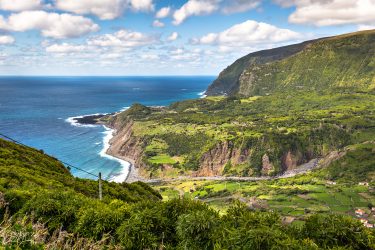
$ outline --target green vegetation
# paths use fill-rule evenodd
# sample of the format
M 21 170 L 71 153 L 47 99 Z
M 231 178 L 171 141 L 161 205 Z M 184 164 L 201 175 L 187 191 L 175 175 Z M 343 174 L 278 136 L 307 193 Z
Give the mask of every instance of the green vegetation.
M 308 91 L 320 91 L 330 89 L 360 89 L 365 91 L 374 90 L 375 86 L 375 30 L 353 33 L 329 38 L 310 41 L 299 44 L 252 53 L 238 60 L 223 71 L 215 82 L 208 88 L 207 95 L 238 94 L 247 96 L 256 95 L 264 95 L 280 91 L 294 91 L 302 89 Z
M 260 175 L 262 171 L 262 158 L 266 153 L 273 167 L 273 174 L 281 173 L 289 167 L 286 158 L 289 153 L 295 166 L 311 159 L 321 157 L 334 150 L 340 149 L 349 145 L 375 139 L 375 97 L 374 93 L 360 92 L 345 93 L 339 92 L 320 93 L 313 92 L 297 91 L 293 93 L 280 93 L 267 96 L 252 98 L 233 97 L 221 99 L 202 99 L 176 103 L 167 108 L 154 111 L 142 118 L 129 116 L 126 118 L 133 121 L 133 137 L 138 138 L 144 146 L 143 159 L 147 170 L 156 178 L 165 164 L 170 165 L 179 170 L 175 173 L 188 175 L 207 166 L 208 157 L 213 156 L 209 160 L 214 162 L 218 158 L 223 159 L 224 163 L 213 166 L 216 170 L 216 174 L 242 176 Z M 228 161 L 232 162 L 225 168 Z
M 114 118 L 120 128 L 132 122 L 132 135 L 140 144 L 142 157 L 139 161 L 145 177 L 162 178 L 165 172 L 178 173 L 178 175 L 225 175 L 244 176 L 277 175 L 315 158 L 323 157 L 332 151 L 337 150 L 349 145 L 375 139 L 375 31 L 364 31 L 335 37 L 320 39 L 290 46 L 252 53 L 238 60 L 222 72 L 218 78 L 207 90 L 208 98 L 178 102 L 163 109 L 148 108 L 138 104 Z M 162 143 L 162 147 L 150 147 L 156 142 Z M 171 170 L 170 165 L 176 170 Z
M 318 172 L 317 175 L 327 179 L 336 180 L 343 182 L 349 183 L 368 182 L 374 181 L 375 177 L 375 145 L 372 143 L 366 143 L 352 146 L 345 156 L 336 161 L 331 164 L 329 168 L 324 169 Z
M 141 183 L 129 184 L 119 184 L 104 182 L 104 199 L 101 201 L 95 198 L 95 181 L 73 178 L 65 167 L 55 159 L 36 150 L 0 140 L 0 166 L 1 176 L 0 197 L 1 221 L 0 232 L 0 247 L 7 249 L 181 249 L 328 249 L 335 247 L 348 247 L 352 249 L 371 249 L 375 246 L 374 231 L 363 227 L 359 221 L 340 215 L 311 215 L 306 218 L 304 223 L 287 225 L 282 223 L 282 219 L 278 213 L 255 211 L 243 203 L 235 202 L 229 207 L 226 213 L 222 215 L 202 202 L 184 198 L 161 202 L 158 194 L 145 184 Z
M 360 208 L 370 214 L 369 206 L 375 205 L 375 192 L 373 188 L 375 183 L 375 142 L 351 146 L 345 155 L 324 168 L 308 173 L 289 178 L 259 181 L 255 182 L 241 181 L 212 181 L 208 180 L 192 181 L 175 181 L 166 183 L 154 184 L 155 188 L 160 191 L 164 198 L 168 200 L 179 197 L 182 193 L 184 197 L 198 199 L 225 213 L 233 200 L 239 199 L 255 209 L 278 211 L 281 215 L 292 217 L 296 220 L 303 220 L 311 214 L 322 213 L 331 213 L 354 216 L 354 211 Z M 374 214 L 368 218 L 371 223 L 375 223 Z M 367 182 L 368 186 L 363 184 Z
M 13 249 L 255 249 L 375 249 L 375 230 L 365 227 L 354 214 L 355 209 L 362 208 L 369 223 L 374 224 L 375 213 L 371 209 L 375 203 L 375 131 L 374 52 L 375 32 L 367 31 L 254 53 L 242 58 L 226 69 L 207 91 L 213 95 L 227 92 L 230 96 L 210 96 L 203 99 L 178 102 L 164 108 L 148 107 L 138 104 L 115 116 L 107 116 L 102 120 L 117 128 L 120 138 L 115 145 L 140 157 L 135 160 L 144 176 L 154 178 L 175 177 L 179 175 L 270 176 L 281 174 L 315 158 L 323 158 L 319 169 L 289 178 L 249 181 L 177 180 L 153 183 L 154 189 L 144 183 L 122 184 L 103 182 L 103 200 L 97 199 L 97 181 L 74 178 L 61 163 L 40 151 L 0 140 L 0 248 Z

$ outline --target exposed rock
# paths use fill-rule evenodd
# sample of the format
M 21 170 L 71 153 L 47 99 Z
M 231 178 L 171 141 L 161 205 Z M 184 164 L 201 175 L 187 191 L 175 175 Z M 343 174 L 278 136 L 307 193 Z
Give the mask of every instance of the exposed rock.
M 292 170 L 296 168 L 298 164 L 297 158 L 290 152 L 292 151 L 288 151 L 288 153 L 284 156 L 282 160 L 283 170 L 288 171 L 288 170 Z
M 223 170 L 225 165 L 230 161 L 233 165 L 237 165 L 245 162 L 248 156 L 248 150 L 241 151 L 240 149 L 235 148 L 232 142 L 225 141 L 218 144 L 212 149 L 210 150 L 201 157 L 200 164 L 200 168 L 195 174 L 195 176 L 217 176 L 222 175 Z
M 321 160 L 319 165 L 324 168 L 325 167 L 329 166 L 332 162 L 337 160 L 346 155 L 346 151 L 334 151 L 332 152 L 331 152 Z
M 145 166 L 142 160 L 142 156 L 143 152 L 142 143 L 141 139 L 133 135 L 133 121 L 130 120 L 123 126 L 115 122 L 110 125 L 115 129 L 115 133 L 113 137 L 110 141 L 110 147 L 107 151 L 107 154 L 114 156 L 127 161 L 133 165 L 131 167 L 132 169 L 129 176 L 127 181 L 135 181 L 141 178 L 139 175 L 142 171 L 138 171 Z M 136 174 L 138 176 L 132 176 Z
M 270 160 L 267 154 L 264 154 L 262 158 L 262 169 L 261 171 L 262 175 L 270 175 L 273 170 L 274 172 L 274 167 L 270 161 Z

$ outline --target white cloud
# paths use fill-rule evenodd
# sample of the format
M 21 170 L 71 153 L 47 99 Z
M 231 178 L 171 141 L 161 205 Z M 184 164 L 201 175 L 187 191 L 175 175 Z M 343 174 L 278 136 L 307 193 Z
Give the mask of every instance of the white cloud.
M 7 35 L 0 35 L 0 45 L 4 45 L 13 44 L 15 41 L 14 37 Z
M 58 9 L 71 12 L 78 14 L 92 14 L 97 16 L 103 20 L 111 20 L 120 17 L 125 9 L 130 9 L 134 11 L 153 11 L 154 9 L 153 0 L 55 0 L 55 5 Z
M 108 59 L 118 59 L 124 56 L 123 55 L 122 53 L 104 53 L 106 54 L 102 54 L 101 57 L 101 58 Z
M 375 21 L 375 0 L 302 0 L 289 0 L 285 1 L 281 0 L 273 0 L 277 3 L 284 7 L 296 6 L 296 10 L 289 16 L 289 22 L 299 24 L 312 24 L 318 26 L 326 26 L 352 24 L 367 24 Z
M 46 46 L 46 51 L 52 53 L 70 53 L 81 52 L 87 49 L 87 46 L 81 45 L 75 45 L 67 43 L 63 43 L 61 44 L 54 44 L 47 47 Z
M 18 12 L 21 11 L 30 10 L 34 10 L 42 8 L 42 1 L 40 0 L 0 0 L 0 8 L 1 10 Z
M 179 34 L 177 32 L 173 32 L 170 36 L 168 36 L 167 40 L 170 41 L 174 41 L 178 39 L 179 38 Z
M 185 21 L 185 19 L 191 16 L 195 16 L 200 15 L 209 14 L 215 11 L 219 8 L 217 0 L 188 0 L 188 2 L 186 3 L 179 9 L 174 12 L 173 17 L 174 19 L 173 24 L 178 25 Z
M 72 12 L 78 14 L 93 14 L 97 16 L 101 19 L 107 20 L 116 18 L 121 15 L 124 8 L 126 4 L 124 0 L 104 0 L 106 1 L 100 0 L 55 0 L 56 8 L 66 11 Z
M 196 16 L 207 15 L 212 13 L 216 11 L 219 11 L 225 14 L 230 14 L 249 11 L 250 10 L 259 7 L 263 0 L 188 0 L 183 6 L 174 12 L 173 17 L 174 19 L 173 24 L 178 25 L 185 21 L 188 17 L 192 16 Z
M 258 22 L 251 20 L 249 20 L 242 23 L 235 25 L 230 28 L 219 33 L 210 33 L 200 38 L 194 39 L 192 41 L 193 44 L 214 44 L 227 47 L 245 47 L 257 45 L 265 43 L 271 44 L 272 43 L 277 43 L 289 41 L 301 38 L 300 34 L 290 30 L 286 29 L 282 29 L 272 25 L 266 23 Z
M 165 26 L 166 25 L 162 22 L 158 20 L 154 20 L 153 25 L 152 23 L 153 27 L 159 27 L 160 28 Z
M 199 49 L 188 50 L 184 48 L 172 48 L 169 52 L 169 57 L 171 60 L 178 61 L 199 62 L 202 58 L 202 51 Z
M 154 9 L 154 5 L 152 0 L 130 0 L 130 4 L 132 9 L 135 11 L 153 11 Z
M 171 11 L 171 8 L 169 7 L 165 7 L 161 8 L 156 14 L 155 17 L 160 19 L 168 17 Z
M 230 14 L 234 13 L 245 12 L 252 9 L 256 8 L 261 4 L 261 0 L 233 0 L 229 1 L 226 1 L 222 9 L 222 12 L 226 14 Z
M 273 0 L 273 2 L 285 8 L 291 7 L 297 3 L 299 1 L 297 0 Z
M 131 31 L 123 29 L 113 34 L 106 34 L 94 37 L 88 41 L 88 44 L 103 47 L 122 47 L 126 48 L 137 47 L 149 45 L 159 42 L 156 37 L 144 34 L 139 32 Z
M 375 29 L 375 24 L 371 25 L 372 24 L 368 25 L 358 25 L 358 31 L 366 30 L 370 30 Z
M 147 60 L 159 60 L 160 58 L 158 55 L 154 54 L 142 54 L 141 57 L 142 59 Z
M 59 39 L 77 37 L 84 35 L 88 33 L 98 31 L 99 27 L 97 24 L 93 23 L 91 19 L 80 16 L 65 14 L 50 13 L 43 11 L 26 11 L 14 14 L 11 14 L 6 20 L 0 15 L 0 29 L 15 31 L 21 32 L 29 30 L 40 30 L 43 36 L 48 37 Z

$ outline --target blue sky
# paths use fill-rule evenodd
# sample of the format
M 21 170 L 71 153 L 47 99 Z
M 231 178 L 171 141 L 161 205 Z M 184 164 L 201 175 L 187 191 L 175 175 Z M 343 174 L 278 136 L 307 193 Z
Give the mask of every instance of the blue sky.
M 375 25 L 375 0 L 0 0 L 0 75 L 216 75 L 237 58 L 258 50 L 276 47 L 316 38 L 367 29 L 373 29 Z

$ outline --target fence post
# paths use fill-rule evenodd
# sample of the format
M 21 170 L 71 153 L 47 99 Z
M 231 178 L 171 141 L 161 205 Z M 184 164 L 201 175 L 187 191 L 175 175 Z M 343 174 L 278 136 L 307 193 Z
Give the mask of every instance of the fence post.
M 99 172 L 99 200 L 102 200 L 102 179 L 101 172 Z

